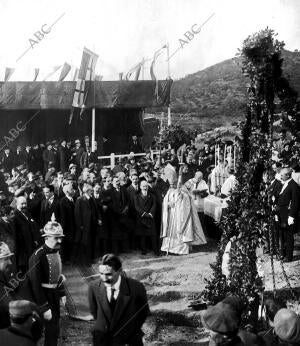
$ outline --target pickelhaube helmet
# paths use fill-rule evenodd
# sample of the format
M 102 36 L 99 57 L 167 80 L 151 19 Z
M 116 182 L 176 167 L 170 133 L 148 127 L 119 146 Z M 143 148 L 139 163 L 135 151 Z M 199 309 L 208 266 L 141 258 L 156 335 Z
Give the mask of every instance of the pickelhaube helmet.
M 41 236 L 45 237 L 48 236 L 60 237 L 64 237 L 63 230 L 60 224 L 56 221 L 54 213 L 53 213 L 51 217 L 51 221 L 48 222 L 44 227 L 44 234 Z
M 13 256 L 14 255 L 10 250 L 8 246 L 5 242 L 0 242 L 0 259 L 1 259 Z

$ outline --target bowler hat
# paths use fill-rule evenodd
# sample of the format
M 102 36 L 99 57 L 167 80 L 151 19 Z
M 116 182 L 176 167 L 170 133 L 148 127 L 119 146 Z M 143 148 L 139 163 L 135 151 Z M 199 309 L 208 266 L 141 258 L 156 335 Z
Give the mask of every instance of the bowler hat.
M 284 308 L 279 310 L 276 314 L 274 318 L 274 330 L 277 336 L 283 341 L 287 342 L 291 344 L 300 345 L 300 317 L 294 311 Z
M 27 300 L 17 300 L 9 302 L 9 313 L 11 317 L 20 318 L 22 318 L 32 314 L 33 312 L 37 312 L 38 314 L 38 309 L 37 305 Z
M 234 335 L 238 330 L 240 322 L 240 319 L 236 311 L 228 304 L 221 302 L 207 309 L 202 316 L 202 322 L 204 327 L 220 334 L 229 335 Z

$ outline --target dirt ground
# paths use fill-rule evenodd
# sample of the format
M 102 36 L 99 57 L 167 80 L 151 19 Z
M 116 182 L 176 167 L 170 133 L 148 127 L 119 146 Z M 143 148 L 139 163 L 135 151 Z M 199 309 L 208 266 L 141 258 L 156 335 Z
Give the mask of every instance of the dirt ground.
M 209 263 L 214 262 L 217 249 L 215 242 L 204 246 L 197 247 L 191 254 L 184 256 L 177 256 L 171 255 L 158 257 L 150 254 L 143 256 L 137 252 L 128 255 L 120 256 L 123 262 L 123 267 L 128 275 L 143 282 L 147 291 L 151 313 L 143 328 L 145 335 L 145 345 L 208 345 L 208 333 L 202 328 L 200 318 L 201 312 L 195 311 L 188 307 L 193 297 L 203 290 L 205 284 L 204 279 L 211 274 Z M 72 320 L 64 315 L 62 321 L 62 336 L 60 345 L 91 345 L 90 330 L 94 322 L 85 322 Z M 292 287 L 300 288 L 300 240 L 297 236 L 296 255 L 296 261 L 284 265 L 288 277 Z M 276 289 L 285 294 L 287 299 L 291 300 L 291 296 L 279 261 L 274 261 Z M 264 255 L 264 268 L 266 275 L 266 290 L 271 291 L 273 287 L 270 260 L 268 256 Z

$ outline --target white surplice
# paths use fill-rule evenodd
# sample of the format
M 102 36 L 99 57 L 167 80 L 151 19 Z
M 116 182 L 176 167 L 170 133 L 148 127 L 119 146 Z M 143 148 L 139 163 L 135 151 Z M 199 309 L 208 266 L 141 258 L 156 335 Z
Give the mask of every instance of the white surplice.
M 161 238 L 163 238 L 161 250 L 168 253 L 181 254 L 188 254 L 189 252 L 190 245 L 196 245 L 205 244 L 206 240 L 203 231 L 194 203 L 192 201 L 192 197 L 184 186 L 180 189 L 170 188 L 165 197 L 163 203 L 162 227 L 161 234 Z

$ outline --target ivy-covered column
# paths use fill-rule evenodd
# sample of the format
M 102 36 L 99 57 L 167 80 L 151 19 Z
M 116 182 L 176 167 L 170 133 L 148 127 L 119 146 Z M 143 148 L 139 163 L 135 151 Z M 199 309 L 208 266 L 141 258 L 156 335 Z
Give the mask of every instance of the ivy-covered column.
M 229 293 L 238 295 L 248 306 L 251 313 L 244 316 L 243 324 L 256 324 L 259 296 L 263 289 L 263 285 L 258 275 L 256 264 L 257 262 L 256 250 L 264 244 L 265 238 L 272 226 L 271 206 L 268 200 L 268 185 L 270 181 L 269 174 L 271 167 L 274 113 L 276 104 L 284 107 L 285 102 L 291 95 L 291 89 L 282 74 L 282 62 L 281 53 L 285 43 L 277 40 L 273 31 L 268 28 L 248 37 L 244 42 L 238 54 L 237 59 L 248 82 L 246 86 L 248 94 L 248 101 L 246 107 L 246 118 L 242 125 L 243 142 L 241 159 L 237 166 L 236 176 L 237 180 L 237 187 L 233 193 L 226 212 L 220 225 L 223 232 L 216 263 L 212 265 L 213 275 L 208 281 L 203 297 L 213 303 L 220 301 Z M 231 251 L 230 262 L 230 276 L 227 281 L 222 274 L 221 264 L 225 246 L 232 236 L 236 236 L 234 246 Z

